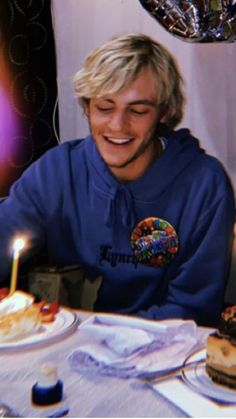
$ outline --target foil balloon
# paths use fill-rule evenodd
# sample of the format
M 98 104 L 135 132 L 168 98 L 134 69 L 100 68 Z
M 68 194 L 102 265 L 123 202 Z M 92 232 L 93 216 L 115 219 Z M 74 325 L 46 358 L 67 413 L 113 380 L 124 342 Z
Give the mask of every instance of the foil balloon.
M 175 36 L 183 40 L 190 42 L 234 42 L 236 39 L 236 0 L 197 0 L 193 1 L 185 0 L 181 1 L 171 0 L 139 0 L 141 4 L 148 12 L 154 18 L 168 31 Z

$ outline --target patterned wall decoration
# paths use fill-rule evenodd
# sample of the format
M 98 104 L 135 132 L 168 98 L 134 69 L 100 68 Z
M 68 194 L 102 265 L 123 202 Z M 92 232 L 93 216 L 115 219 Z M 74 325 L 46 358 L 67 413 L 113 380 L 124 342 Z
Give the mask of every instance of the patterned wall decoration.
M 51 0 L 5 0 L 0 2 L 0 196 L 6 195 L 11 185 L 30 164 L 39 157 L 48 149 L 57 144 L 58 138 L 57 89 L 55 47 L 51 13 Z

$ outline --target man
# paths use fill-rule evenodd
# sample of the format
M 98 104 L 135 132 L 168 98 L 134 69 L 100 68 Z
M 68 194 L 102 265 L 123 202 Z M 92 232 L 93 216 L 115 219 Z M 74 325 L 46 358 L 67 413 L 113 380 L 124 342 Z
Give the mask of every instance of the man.
M 222 307 L 224 291 L 229 269 L 235 209 L 232 189 L 222 166 L 216 159 L 205 154 L 187 129 L 173 130 L 181 120 L 183 107 L 182 79 L 176 63 L 165 48 L 150 38 L 141 34 L 128 34 L 114 39 L 95 51 L 87 58 L 84 68 L 74 76 L 75 91 L 88 118 L 91 134 L 86 139 L 67 142 L 51 150 L 29 168 L 12 188 L 9 197 L 0 207 L 1 277 L 7 277 L 10 269 L 10 244 L 16 234 L 26 236 L 28 240 L 28 248 L 25 252 L 24 260 L 46 247 L 50 263 L 63 265 L 82 263 L 91 277 L 102 275 L 103 279 L 95 305 L 95 310 L 131 314 L 154 319 L 177 318 L 193 319 L 200 324 L 217 325 Z

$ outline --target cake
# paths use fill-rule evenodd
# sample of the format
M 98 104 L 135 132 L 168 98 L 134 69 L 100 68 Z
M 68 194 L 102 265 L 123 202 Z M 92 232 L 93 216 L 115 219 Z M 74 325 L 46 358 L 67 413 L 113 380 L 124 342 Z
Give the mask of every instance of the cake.
M 59 310 L 59 305 L 57 302 L 51 303 L 46 303 L 44 300 L 39 303 L 34 303 L 35 297 L 32 295 L 22 291 L 16 291 L 10 295 L 8 293 L 8 289 L 0 289 L 0 343 L 22 339 L 36 332 L 40 329 L 40 325 L 44 323 L 50 323 L 54 321 Z
M 210 378 L 215 382 L 228 387 L 236 389 L 236 306 L 233 306 L 226 309 L 222 314 L 220 323 L 218 328 L 215 332 L 208 336 L 206 347 L 207 356 L 206 357 L 206 371 Z
M 34 298 L 32 295 L 25 293 L 21 291 L 17 291 L 1 300 L 0 305 L 0 343 L 19 339 L 28 335 L 35 332 L 39 327 L 41 322 L 40 311 L 40 307 L 36 304 L 34 304 Z

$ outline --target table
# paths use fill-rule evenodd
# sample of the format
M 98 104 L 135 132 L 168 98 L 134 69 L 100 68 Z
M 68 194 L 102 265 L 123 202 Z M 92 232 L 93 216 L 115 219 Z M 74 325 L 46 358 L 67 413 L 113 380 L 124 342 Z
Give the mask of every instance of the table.
M 187 415 L 159 393 L 143 386 L 135 379 L 121 379 L 114 377 L 92 376 L 71 371 L 67 361 L 68 355 L 77 347 L 80 340 L 79 330 L 61 341 L 46 346 L 42 348 L 36 348 L 22 352 L 6 353 L 1 353 L 0 386 L 1 400 L 10 405 L 19 412 L 22 417 L 46 417 L 53 411 L 66 407 L 70 407 L 68 417 L 162 417 L 187 417 Z M 31 387 L 37 380 L 37 373 L 40 365 L 46 362 L 52 362 L 58 367 L 58 375 L 64 384 L 64 399 L 62 403 L 52 408 L 34 408 L 31 403 Z M 81 321 L 87 318 L 91 313 L 78 311 L 78 315 Z

